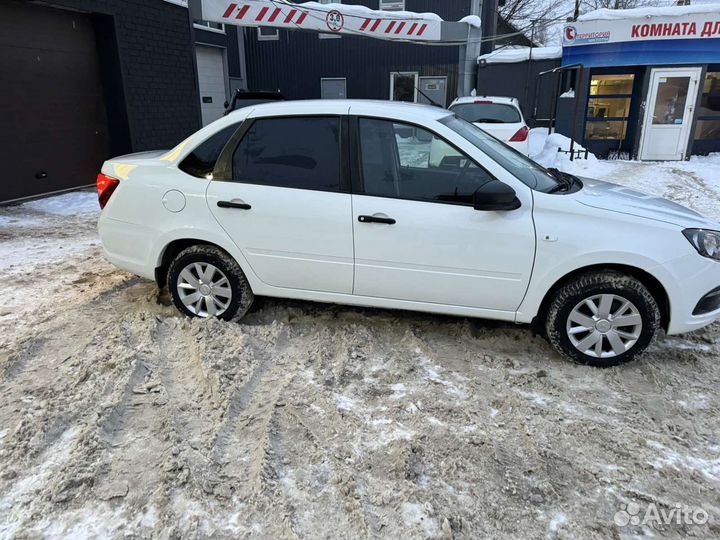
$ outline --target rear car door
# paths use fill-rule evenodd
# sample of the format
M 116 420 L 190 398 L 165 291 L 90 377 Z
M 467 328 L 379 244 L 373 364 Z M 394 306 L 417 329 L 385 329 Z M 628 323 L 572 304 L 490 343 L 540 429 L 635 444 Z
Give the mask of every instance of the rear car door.
M 513 211 L 476 211 L 472 204 L 474 192 L 495 177 L 461 151 L 430 131 L 400 122 L 371 118 L 352 119 L 354 138 L 358 138 L 360 193 L 353 195 L 353 211 L 355 250 L 354 295 L 386 298 L 512 312 L 518 308 L 527 288 L 534 258 L 535 244 L 531 199 L 526 198 L 521 208 Z M 437 159 L 437 166 L 430 159 L 431 152 Z
M 234 138 L 240 141 L 225 149 L 214 180 L 210 182 L 206 194 L 209 208 L 221 226 L 241 250 L 258 278 L 268 285 L 275 287 L 351 294 L 353 277 L 353 244 L 351 215 L 351 198 L 342 157 L 343 119 L 338 115 L 317 116 L 266 117 L 249 120 Z

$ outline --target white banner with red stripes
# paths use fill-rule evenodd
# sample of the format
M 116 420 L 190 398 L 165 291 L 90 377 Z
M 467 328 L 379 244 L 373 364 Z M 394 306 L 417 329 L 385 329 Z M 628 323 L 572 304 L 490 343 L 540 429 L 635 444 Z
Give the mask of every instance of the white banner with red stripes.
M 298 4 L 275 0 L 248 0 L 242 1 L 220 0 L 202 0 L 202 16 L 205 20 L 243 26 L 265 26 L 290 29 L 298 29 L 329 33 L 360 35 L 391 40 L 432 42 L 441 40 L 441 19 L 434 14 L 422 13 L 381 11 L 373 10 L 360 6 L 311 2 Z

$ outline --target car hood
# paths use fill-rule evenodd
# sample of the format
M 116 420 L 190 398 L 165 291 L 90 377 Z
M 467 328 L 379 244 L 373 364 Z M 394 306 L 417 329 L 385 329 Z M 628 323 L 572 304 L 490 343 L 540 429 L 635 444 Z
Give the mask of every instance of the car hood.
M 683 227 L 718 227 L 718 225 L 698 213 L 683 206 L 663 198 L 646 194 L 620 185 L 593 179 L 582 178 L 584 188 L 577 193 L 578 202 L 591 207 L 645 218 L 668 223 Z

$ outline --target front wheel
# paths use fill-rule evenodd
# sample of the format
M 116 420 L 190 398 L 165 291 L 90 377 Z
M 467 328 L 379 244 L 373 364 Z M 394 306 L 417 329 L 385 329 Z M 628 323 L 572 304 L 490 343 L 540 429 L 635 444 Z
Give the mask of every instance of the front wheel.
M 562 286 L 556 293 L 550 304 L 546 317 L 545 330 L 550 343 L 562 354 L 580 363 L 600 367 L 609 367 L 630 361 L 646 349 L 656 334 L 660 324 L 660 312 L 656 301 L 646 287 L 636 278 L 614 271 L 597 271 L 579 276 Z
M 196 245 L 181 251 L 169 265 L 167 283 L 175 306 L 182 312 L 189 316 L 205 318 L 212 317 L 229 320 L 234 317 L 240 318 L 246 314 L 252 304 L 254 296 L 245 276 L 237 262 L 228 254 L 219 248 L 208 245 Z

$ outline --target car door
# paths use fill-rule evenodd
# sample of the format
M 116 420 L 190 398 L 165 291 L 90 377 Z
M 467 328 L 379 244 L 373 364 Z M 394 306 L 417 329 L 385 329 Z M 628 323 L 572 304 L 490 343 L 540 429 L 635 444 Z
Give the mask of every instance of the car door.
M 224 149 L 221 166 L 226 172 L 210 182 L 206 194 L 208 205 L 218 222 L 241 250 L 256 276 L 266 284 L 275 287 L 350 294 L 352 290 L 353 270 L 353 250 L 351 201 L 341 154 L 341 116 L 293 116 L 283 117 L 254 118 L 248 127 L 243 125 L 241 138 L 235 147 Z
M 352 121 L 360 157 L 357 168 L 361 192 L 353 195 L 353 209 L 355 252 L 355 295 L 478 308 L 510 312 L 518 309 L 527 288 L 534 258 L 535 242 L 531 202 L 513 211 L 475 211 L 472 204 L 474 191 L 495 177 L 454 146 L 427 130 L 400 122 L 369 118 L 360 118 Z M 437 158 L 437 165 L 431 164 L 430 153 Z

